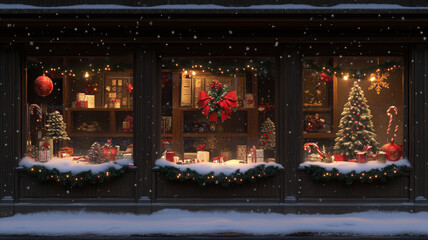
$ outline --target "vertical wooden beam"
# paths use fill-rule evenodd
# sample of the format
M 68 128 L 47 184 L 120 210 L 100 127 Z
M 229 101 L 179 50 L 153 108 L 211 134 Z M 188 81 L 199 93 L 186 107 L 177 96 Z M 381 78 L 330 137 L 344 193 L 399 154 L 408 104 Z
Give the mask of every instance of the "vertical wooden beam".
M 14 189 L 15 181 L 15 169 L 17 166 L 20 158 L 21 146 L 20 120 L 21 106 L 20 108 L 21 100 L 19 89 L 21 85 L 20 78 L 20 54 L 15 48 L 7 46 L 0 46 L 0 111 L 1 115 L 0 120 L 0 129 L 1 133 L 0 142 L 0 183 L 1 187 L 0 196 L 0 202 L 5 204 L 9 203 L 12 204 L 15 199 L 15 193 Z M 0 211 L 1 215 L 8 215 L 13 213 L 13 207 L 7 208 L 2 207 Z
M 302 93 L 301 70 L 302 66 L 300 53 L 297 45 L 288 45 L 283 48 L 281 56 L 279 60 L 280 69 L 280 73 L 276 95 L 277 100 L 278 130 L 279 139 L 278 152 L 279 161 L 284 167 L 284 201 L 289 202 L 294 202 L 297 198 L 296 170 L 300 161 L 302 134 L 302 100 L 301 91 Z
M 411 65 L 410 104 L 410 119 L 409 123 L 410 127 L 409 150 L 409 157 L 414 167 L 413 169 L 415 174 L 414 187 L 414 196 L 416 202 L 428 202 L 428 175 L 426 166 L 428 163 L 426 142 L 427 138 L 428 128 L 426 127 L 428 114 L 426 103 L 428 99 L 427 92 L 428 83 L 426 85 L 428 70 L 428 50 L 426 46 L 416 46 L 413 50 L 411 59 L 415 59 Z
M 159 152 L 160 130 L 160 86 L 159 74 L 160 74 L 159 62 L 154 49 L 149 46 L 143 46 L 136 50 L 134 65 L 134 115 L 134 119 L 136 126 L 134 134 L 134 156 L 135 164 L 138 168 L 137 175 L 137 200 L 140 202 L 147 202 L 151 201 L 153 191 L 151 182 L 155 180 L 152 175 L 152 170 L 154 162 L 158 157 Z

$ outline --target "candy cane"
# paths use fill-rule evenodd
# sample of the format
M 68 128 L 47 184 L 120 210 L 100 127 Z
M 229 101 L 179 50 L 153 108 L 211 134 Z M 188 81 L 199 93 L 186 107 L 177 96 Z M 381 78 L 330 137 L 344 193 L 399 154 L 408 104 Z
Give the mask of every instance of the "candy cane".
M 35 107 L 36 111 L 38 117 L 37 121 L 40 122 L 42 119 L 42 111 L 40 106 L 36 104 L 31 104 L 30 107 L 30 114 L 33 115 L 34 115 L 34 109 Z
M 395 111 L 395 115 L 398 115 L 398 109 L 394 106 L 390 106 L 387 110 L 386 112 L 387 114 L 390 118 L 390 119 L 387 130 L 387 134 L 389 134 L 392 123 L 393 118 L 393 114 L 391 113 L 390 112 L 391 109 Z M 394 136 L 391 140 L 392 142 L 395 136 L 396 138 L 398 131 L 398 123 L 395 128 L 394 135 Z
M 324 157 L 320 149 L 317 144 L 313 143 L 305 143 L 304 145 L 304 149 L 306 152 L 307 150 L 309 154 L 311 151 L 311 150 L 310 146 L 314 146 L 316 149 L 318 153 L 321 157 L 321 158 L 325 158 Z

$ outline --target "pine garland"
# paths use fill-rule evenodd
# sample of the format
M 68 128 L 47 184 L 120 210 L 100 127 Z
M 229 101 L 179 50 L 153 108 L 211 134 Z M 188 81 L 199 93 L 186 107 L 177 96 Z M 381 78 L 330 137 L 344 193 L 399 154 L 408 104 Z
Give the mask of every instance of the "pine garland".
M 186 182 L 190 181 L 197 182 L 200 186 L 204 187 L 210 184 L 220 184 L 224 187 L 228 187 L 231 183 L 240 184 L 247 182 L 251 182 L 253 183 L 259 180 L 274 176 L 275 176 L 279 168 L 278 166 L 266 166 L 262 164 L 248 170 L 243 173 L 238 169 L 234 172 L 228 175 L 221 173 L 217 176 L 212 172 L 205 174 L 201 174 L 194 170 L 188 168 L 183 171 L 178 168 L 171 166 L 157 166 L 160 168 L 160 172 L 164 174 L 167 180 L 171 181 Z
M 127 165 L 120 167 L 122 168 L 117 169 L 113 167 L 108 168 L 106 171 L 100 172 L 97 174 L 93 174 L 90 170 L 79 173 L 73 176 L 71 172 L 72 171 L 62 172 L 55 168 L 51 170 L 43 166 L 35 165 L 31 167 L 22 166 L 26 172 L 35 177 L 42 182 L 50 182 L 48 181 L 56 182 L 63 186 L 72 187 L 76 186 L 81 187 L 88 183 L 93 184 L 102 183 L 107 180 L 123 175 L 126 171 L 128 167 Z
M 338 169 L 334 168 L 332 170 L 328 170 L 322 167 L 314 165 L 309 166 L 305 166 L 305 171 L 310 174 L 313 180 L 316 181 L 327 182 L 333 180 L 340 181 L 344 181 L 347 185 L 351 185 L 355 182 L 364 183 L 376 183 L 378 182 L 385 183 L 390 180 L 402 176 L 405 171 L 408 167 L 404 166 L 397 166 L 394 164 L 385 167 L 381 169 L 372 169 L 368 171 L 365 171 L 358 173 L 354 171 L 347 173 L 341 173 Z

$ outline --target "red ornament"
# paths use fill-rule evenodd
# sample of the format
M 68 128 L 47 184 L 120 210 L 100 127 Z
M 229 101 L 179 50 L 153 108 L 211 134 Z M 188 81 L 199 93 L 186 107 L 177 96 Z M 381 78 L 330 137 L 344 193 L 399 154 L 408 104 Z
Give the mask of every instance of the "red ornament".
M 399 145 L 394 143 L 392 138 L 390 143 L 383 146 L 382 145 L 381 151 L 385 152 L 387 160 L 392 161 L 396 161 L 402 158 L 402 149 Z
M 49 95 L 52 92 L 53 88 L 53 83 L 51 79 L 49 77 L 45 76 L 38 76 L 34 82 L 34 91 L 35 91 L 37 95 L 44 97 Z
M 328 76 L 327 74 L 323 73 L 321 73 L 320 79 L 321 81 L 326 83 L 334 81 L 333 80 L 333 76 Z

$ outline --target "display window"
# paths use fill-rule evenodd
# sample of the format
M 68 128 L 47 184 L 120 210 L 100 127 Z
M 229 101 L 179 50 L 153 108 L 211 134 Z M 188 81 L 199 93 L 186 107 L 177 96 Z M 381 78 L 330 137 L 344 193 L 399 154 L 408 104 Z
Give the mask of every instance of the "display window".
M 133 144 L 133 60 L 132 56 L 120 57 L 30 57 L 26 57 L 25 82 L 26 89 L 25 94 L 26 98 L 23 118 L 25 125 L 26 149 L 25 156 L 20 165 L 37 174 L 44 180 L 52 180 L 67 184 L 79 184 L 89 181 L 94 182 L 123 172 L 123 167 L 132 164 Z
M 316 169 L 321 169 L 319 178 L 331 178 L 329 171 L 334 170 L 334 175 L 350 182 L 357 180 L 362 181 L 366 180 L 370 181 L 378 179 L 384 180 L 399 169 L 395 166 L 409 166 L 404 149 L 406 149 L 405 129 L 406 115 L 405 83 L 403 61 L 401 57 L 318 57 L 314 58 L 306 57 L 303 62 L 302 77 L 303 91 L 302 95 L 303 115 L 303 136 L 304 142 L 302 148 L 303 164 L 300 166 L 311 167 L 314 175 Z M 373 169 L 377 170 L 366 173 Z
M 229 168 L 244 172 L 253 166 L 278 162 L 275 158 L 276 143 L 275 116 L 275 86 L 274 59 L 266 58 L 230 58 L 226 59 L 220 58 L 207 59 L 189 58 L 169 58 L 162 61 L 161 83 L 162 87 L 161 146 L 163 160 L 173 166 L 182 166 L 182 169 L 191 169 L 208 173 L 212 170 Z

